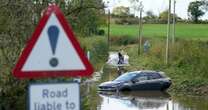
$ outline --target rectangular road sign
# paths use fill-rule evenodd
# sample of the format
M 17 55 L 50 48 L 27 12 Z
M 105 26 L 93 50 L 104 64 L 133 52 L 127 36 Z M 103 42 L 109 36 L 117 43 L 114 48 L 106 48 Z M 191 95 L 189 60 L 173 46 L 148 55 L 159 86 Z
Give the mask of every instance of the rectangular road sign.
M 47 83 L 43 84 L 30 84 L 29 89 L 28 98 L 29 110 L 80 110 L 80 88 L 78 83 L 52 83 L 48 84 Z

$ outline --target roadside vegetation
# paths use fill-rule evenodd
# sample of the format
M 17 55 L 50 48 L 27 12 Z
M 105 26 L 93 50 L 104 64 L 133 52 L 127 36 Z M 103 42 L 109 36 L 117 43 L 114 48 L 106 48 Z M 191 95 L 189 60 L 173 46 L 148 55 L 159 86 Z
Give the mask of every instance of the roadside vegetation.
M 153 40 L 149 39 L 151 43 L 151 48 L 148 53 L 142 53 L 144 54 L 138 56 L 137 52 L 135 52 L 138 46 L 134 44 L 132 45 L 128 45 L 125 50 L 128 54 L 130 57 L 130 62 L 131 66 L 127 69 L 130 71 L 144 69 L 160 71 L 164 71 L 172 79 L 173 83 L 172 87 L 170 88 L 171 92 L 188 94 L 187 93 L 191 94 L 193 93 L 196 94 L 207 94 L 208 90 L 207 86 L 208 82 L 207 77 L 208 79 L 207 71 L 208 73 L 207 65 L 208 61 L 207 52 L 207 46 L 208 46 L 207 42 L 199 41 L 193 41 L 179 40 L 175 43 L 174 47 L 171 47 L 170 52 L 170 58 L 169 63 L 167 66 L 164 62 L 165 56 L 165 40 Z
M 170 90 L 171 92 L 178 93 L 201 94 L 208 94 L 208 74 L 207 76 L 208 70 L 207 66 L 208 62 L 208 58 L 207 54 L 208 52 L 207 47 L 208 49 L 208 43 L 207 41 L 195 40 L 189 40 L 179 39 L 178 38 L 174 45 L 175 46 L 171 46 L 170 51 L 170 56 L 169 63 L 167 66 L 165 63 L 165 48 L 166 42 L 165 44 L 166 39 L 143 38 L 143 43 L 145 40 L 149 40 L 151 44 L 151 47 L 148 53 L 143 53 L 140 55 L 138 55 L 138 44 L 134 42 L 133 43 L 129 42 L 127 37 L 124 42 L 123 43 L 118 40 L 116 41 L 121 43 L 114 43 L 114 45 L 111 45 L 110 50 L 113 51 L 118 51 L 122 49 L 129 55 L 130 59 L 130 66 L 125 69 L 128 71 L 133 71 L 143 69 L 162 71 L 166 72 L 169 77 L 173 80 L 173 84 Z M 107 68 L 104 68 L 103 81 L 110 80 L 108 79 L 113 79 L 117 76 L 116 72 L 116 68 L 113 69 L 109 67 L 105 66 Z M 100 65 L 94 66 L 97 68 L 97 72 L 103 65 L 105 65 L 106 57 L 107 56 L 101 56 L 105 59 L 96 59 L 96 62 L 100 62 Z M 107 48 L 107 47 L 100 46 L 100 49 Z M 90 39 L 85 39 L 90 42 L 93 38 Z M 105 39 L 104 39 L 100 36 L 99 38 L 103 40 L 107 40 Z M 109 74 L 111 74 L 111 78 L 109 78 Z M 111 72 L 112 73 L 107 73 L 107 72 Z

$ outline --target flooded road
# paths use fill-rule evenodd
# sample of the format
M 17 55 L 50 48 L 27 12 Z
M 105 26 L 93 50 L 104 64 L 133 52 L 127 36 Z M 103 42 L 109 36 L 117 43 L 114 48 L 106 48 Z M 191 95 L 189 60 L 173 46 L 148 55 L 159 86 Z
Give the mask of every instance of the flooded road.
M 107 92 L 101 93 L 99 94 L 98 98 L 101 98 L 101 102 L 100 103 L 97 107 L 97 110 L 208 110 L 208 98 L 201 97 L 181 96 L 172 96 L 169 94 L 165 92 L 161 92 L 157 91 L 151 92 L 147 91 L 143 92 L 137 92 L 139 91 L 135 92 L 115 93 L 105 93 Z

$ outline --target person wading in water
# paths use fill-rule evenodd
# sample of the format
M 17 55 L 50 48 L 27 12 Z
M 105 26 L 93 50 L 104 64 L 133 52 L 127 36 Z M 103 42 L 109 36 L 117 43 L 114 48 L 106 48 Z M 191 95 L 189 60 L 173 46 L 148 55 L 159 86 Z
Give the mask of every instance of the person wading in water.
M 118 52 L 118 60 L 119 58 L 118 65 L 118 76 L 120 76 L 123 72 L 124 68 L 123 68 L 122 64 L 124 64 L 124 56 L 120 53 L 122 52 Z

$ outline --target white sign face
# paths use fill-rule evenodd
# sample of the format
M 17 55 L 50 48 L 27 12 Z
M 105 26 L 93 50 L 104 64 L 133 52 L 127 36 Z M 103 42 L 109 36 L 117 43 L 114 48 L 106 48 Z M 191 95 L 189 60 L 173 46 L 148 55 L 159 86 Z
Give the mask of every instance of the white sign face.
M 79 84 L 77 83 L 54 83 L 50 84 L 31 84 L 29 87 L 29 110 L 80 110 L 80 95 Z
M 63 70 L 61 71 L 74 70 L 84 70 L 86 69 L 77 52 L 71 42 L 63 28 L 54 13 L 52 13 L 48 20 L 39 37 L 23 67 L 21 71 L 58 71 Z

